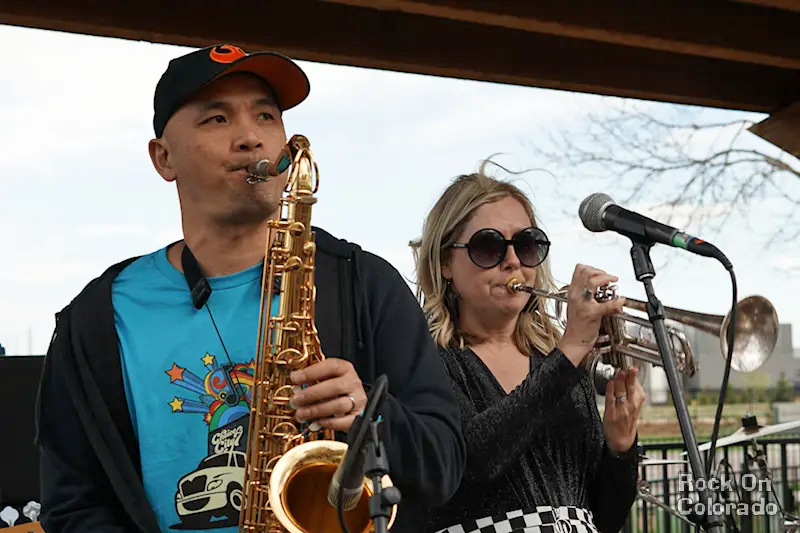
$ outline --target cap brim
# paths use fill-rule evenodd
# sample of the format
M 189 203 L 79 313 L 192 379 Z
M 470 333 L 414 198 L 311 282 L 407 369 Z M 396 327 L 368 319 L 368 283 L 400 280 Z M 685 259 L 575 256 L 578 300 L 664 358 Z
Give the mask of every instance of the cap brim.
M 246 72 L 254 74 L 262 78 L 273 88 L 281 110 L 287 110 L 297 105 L 307 98 L 310 91 L 310 83 L 304 71 L 290 58 L 274 52 L 255 52 L 233 62 L 229 66 L 212 78 L 213 81 L 223 76 L 236 72 Z

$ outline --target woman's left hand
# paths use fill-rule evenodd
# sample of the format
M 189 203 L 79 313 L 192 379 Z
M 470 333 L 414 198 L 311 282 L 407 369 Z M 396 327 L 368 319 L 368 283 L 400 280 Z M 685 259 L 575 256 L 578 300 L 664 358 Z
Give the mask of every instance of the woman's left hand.
M 603 422 L 606 441 L 609 448 L 616 454 L 622 454 L 630 450 L 636 438 L 638 418 L 646 397 L 643 389 L 636 376 L 639 370 L 635 367 L 627 370 L 620 370 L 615 378 L 607 383 L 605 397 L 605 408 Z

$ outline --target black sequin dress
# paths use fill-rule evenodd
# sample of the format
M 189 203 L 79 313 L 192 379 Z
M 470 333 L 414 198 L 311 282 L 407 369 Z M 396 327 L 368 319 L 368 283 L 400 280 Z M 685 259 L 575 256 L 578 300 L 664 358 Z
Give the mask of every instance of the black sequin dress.
M 605 445 L 602 421 L 598 412 L 593 388 L 585 371 L 574 366 L 560 350 L 556 349 L 546 356 L 538 352 L 532 354 L 528 377 L 508 395 L 483 361 L 469 348 L 463 351 L 442 349 L 441 353 L 461 406 L 467 449 L 467 464 L 462 483 L 454 497 L 442 507 L 430 510 L 427 531 L 431 533 L 489 516 L 498 516 L 516 510 L 535 510 L 544 506 L 570 506 L 591 511 L 595 527 L 602 533 L 615 533 L 621 529 L 635 499 L 638 461 L 637 443 L 626 453 L 616 458 Z

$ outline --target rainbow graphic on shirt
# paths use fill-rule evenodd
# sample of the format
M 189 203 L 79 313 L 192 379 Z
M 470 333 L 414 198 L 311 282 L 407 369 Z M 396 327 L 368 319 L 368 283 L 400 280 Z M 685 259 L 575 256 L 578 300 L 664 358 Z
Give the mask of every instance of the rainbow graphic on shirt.
M 203 414 L 203 420 L 209 427 L 209 431 L 212 432 L 243 416 L 248 416 L 254 378 L 255 363 L 253 359 L 247 364 L 220 365 L 215 356 L 207 353 L 201 358 L 206 372 L 202 379 L 191 371 L 174 363 L 171 369 L 165 371 L 174 385 L 197 395 L 195 400 L 177 395 L 168 403 L 174 412 L 197 414 Z M 236 390 L 240 390 L 240 397 L 236 403 L 231 405 L 228 399 Z
M 165 371 L 172 385 L 180 389 L 167 404 L 172 413 L 194 415 L 207 427 L 207 441 L 204 454 L 199 456 L 196 468 L 176 481 L 177 487 L 175 506 L 181 522 L 170 529 L 213 529 L 232 526 L 237 523 L 243 500 L 242 489 L 245 456 L 248 440 L 249 418 L 255 369 L 255 360 L 242 364 L 219 364 L 215 355 L 207 353 L 200 360 L 203 373 L 196 373 L 173 362 L 172 367 Z

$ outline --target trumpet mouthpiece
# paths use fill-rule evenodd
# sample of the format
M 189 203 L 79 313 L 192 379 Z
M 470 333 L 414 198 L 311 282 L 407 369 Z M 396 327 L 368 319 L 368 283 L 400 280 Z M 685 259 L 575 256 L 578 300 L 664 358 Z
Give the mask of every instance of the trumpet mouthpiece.
M 508 281 L 507 286 L 509 292 L 517 292 L 520 290 L 522 285 L 520 281 L 516 278 L 512 278 Z

